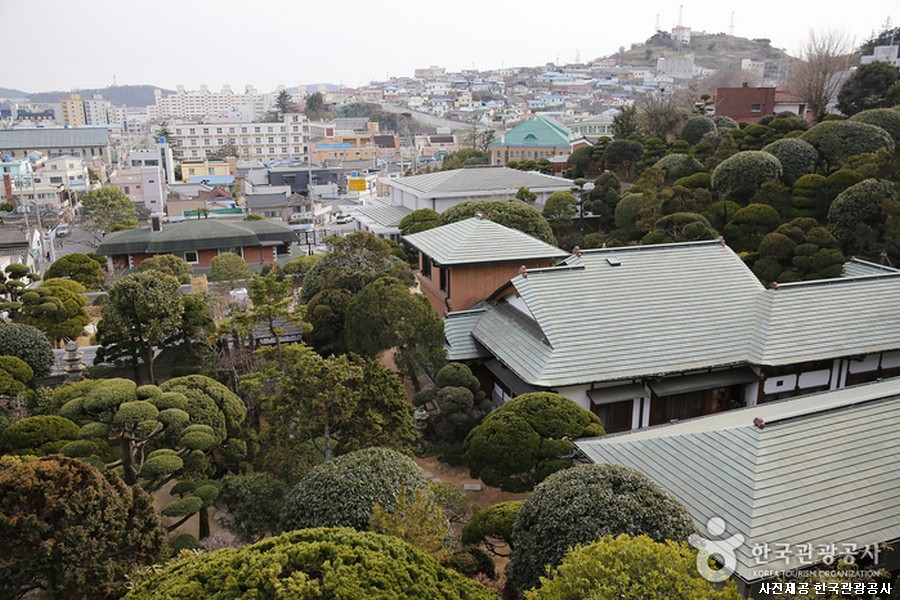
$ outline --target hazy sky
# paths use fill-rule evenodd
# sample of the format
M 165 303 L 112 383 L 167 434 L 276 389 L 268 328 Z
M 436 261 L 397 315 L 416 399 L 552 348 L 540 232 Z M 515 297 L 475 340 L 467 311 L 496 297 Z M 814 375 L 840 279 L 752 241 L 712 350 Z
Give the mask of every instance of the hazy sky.
M 153 0 L 0 0 L 0 49 L 5 57 L 0 72 L 0 86 L 31 92 L 107 86 L 113 84 L 149 84 L 173 89 L 179 83 L 192 90 L 205 83 L 215 90 L 228 83 L 238 92 L 247 83 L 267 92 L 275 86 L 325 82 L 355 86 L 390 76 L 412 75 L 413 69 L 437 64 L 451 70 L 574 62 L 577 56 L 586 61 L 613 53 L 621 46 L 643 41 L 653 33 L 658 13 L 662 30 L 678 24 L 679 3 L 658 0 L 616 1 L 453 0 L 408 2 L 347 0 Z M 839 0 L 796 0 L 716 1 L 684 1 L 682 23 L 696 31 L 728 32 L 733 10 L 735 35 L 751 38 L 769 37 L 774 45 L 796 55 L 809 30 L 840 29 L 861 43 L 890 16 L 895 26 L 900 20 L 900 3 L 896 0 L 866 0 L 860 4 Z

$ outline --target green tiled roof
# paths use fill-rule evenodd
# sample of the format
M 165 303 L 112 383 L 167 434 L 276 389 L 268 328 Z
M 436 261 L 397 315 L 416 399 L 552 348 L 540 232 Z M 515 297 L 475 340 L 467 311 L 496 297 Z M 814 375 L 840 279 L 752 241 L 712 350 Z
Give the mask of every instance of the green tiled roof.
M 449 313 L 444 320 L 444 328 L 448 360 L 453 361 L 473 360 L 480 358 L 486 358 L 490 356 L 474 339 L 471 335 L 472 328 L 486 309 L 469 309 L 471 310 Z
M 122 231 L 109 234 L 103 239 L 97 250 L 97 254 L 105 256 L 142 253 L 156 254 L 208 249 L 270 245 L 298 241 L 297 234 L 286 225 L 270 221 L 223 221 L 211 219 L 198 219 L 165 226 L 161 231 L 156 232 L 149 229 L 138 229 Z
M 442 265 L 470 264 L 479 263 L 520 261 L 532 259 L 547 259 L 568 257 L 568 253 L 522 232 L 479 217 L 467 219 L 407 236 L 402 238 L 407 242 Z
M 731 249 L 714 241 L 590 250 L 566 260 L 562 266 L 529 270 L 527 277 L 517 276 L 510 281 L 518 297 L 505 299 L 478 319 L 472 336 L 525 382 L 542 387 L 558 387 L 597 382 L 636 379 L 736 365 L 783 365 L 900 349 L 900 321 L 895 314 L 900 302 L 900 271 L 820 281 L 785 284 L 766 290 Z
M 570 130 L 556 121 L 550 118 L 538 116 L 523 122 L 510 130 L 506 132 L 488 145 L 492 147 L 503 146 L 531 146 L 564 147 L 569 145 L 572 140 L 578 137 Z
M 747 582 L 760 579 L 759 571 L 803 568 L 795 550 L 786 557 L 753 555 L 754 546 L 785 544 L 813 544 L 814 548 L 831 544 L 854 544 L 860 552 L 865 545 L 900 540 L 900 463 L 889 449 L 900 447 L 900 379 L 889 380 L 726 412 L 624 434 L 575 441 L 579 449 L 594 463 L 623 465 L 640 470 L 672 494 L 690 513 L 703 536 L 711 518 L 723 518 L 727 531 L 714 539 L 723 539 L 739 532 L 745 539 L 736 549 L 736 573 Z M 766 422 L 763 430 L 752 424 L 757 416 Z

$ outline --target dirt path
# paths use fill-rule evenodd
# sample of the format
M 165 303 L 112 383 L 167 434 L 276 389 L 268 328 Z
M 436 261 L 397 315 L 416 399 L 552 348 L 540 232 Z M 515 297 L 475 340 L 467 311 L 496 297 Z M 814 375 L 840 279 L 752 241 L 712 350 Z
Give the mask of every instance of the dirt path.
M 479 480 L 470 477 L 468 469 L 464 466 L 459 466 L 447 464 L 440 461 L 435 457 L 423 457 L 415 459 L 427 478 L 433 481 L 449 483 L 463 490 L 481 509 L 502 502 L 513 500 L 523 500 L 529 495 L 526 493 L 516 493 L 506 492 L 498 488 L 485 485 Z M 473 489 L 478 485 L 481 489 Z M 464 488 L 468 485 L 469 489 Z

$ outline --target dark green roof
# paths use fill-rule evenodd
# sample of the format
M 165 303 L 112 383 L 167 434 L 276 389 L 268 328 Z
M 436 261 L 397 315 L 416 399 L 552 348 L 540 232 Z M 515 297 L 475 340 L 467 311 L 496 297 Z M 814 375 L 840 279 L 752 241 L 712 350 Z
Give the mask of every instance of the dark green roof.
M 256 246 L 270 246 L 274 242 L 281 243 L 298 241 L 297 234 L 286 225 L 270 221 L 221 221 L 213 219 L 199 219 L 166 225 L 161 231 L 155 232 L 149 229 L 128 230 L 109 234 L 103 240 L 97 250 L 97 254 L 106 256 L 137 253 L 156 254 L 208 249 Z

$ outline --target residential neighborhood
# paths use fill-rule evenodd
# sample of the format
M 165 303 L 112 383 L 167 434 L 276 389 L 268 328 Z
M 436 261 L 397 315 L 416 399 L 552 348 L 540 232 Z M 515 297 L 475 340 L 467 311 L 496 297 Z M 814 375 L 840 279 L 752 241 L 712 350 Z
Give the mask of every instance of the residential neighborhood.
M 740 6 L 724 16 L 693 6 L 644 1 L 640 20 L 610 6 L 602 35 L 585 36 L 572 20 L 529 5 L 499 17 L 483 6 L 454 52 L 446 41 L 464 7 L 423 7 L 377 21 L 371 7 L 246 7 L 233 0 L 180 8 L 101 5 L 111 21 L 131 24 L 133 40 L 111 31 L 117 50 L 103 60 L 74 54 L 67 70 L 51 29 L 82 22 L 54 0 L 37 21 L 34 6 L 10 6 L 11 21 L 42 43 L 0 79 L 0 599 L 268 598 L 751 599 L 849 598 L 891 600 L 900 594 L 900 143 L 900 31 L 882 0 L 850 16 L 825 6 L 791 31 Z M 160 30 L 202 21 L 221 37 L 210 45 Z M 754 12 L 784 10 L 766 0 Z

